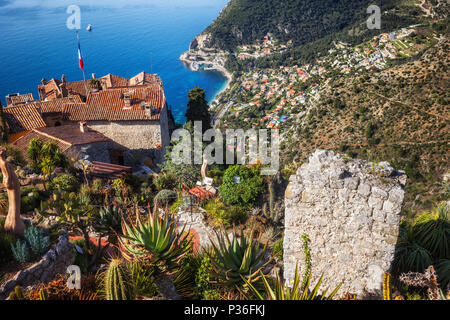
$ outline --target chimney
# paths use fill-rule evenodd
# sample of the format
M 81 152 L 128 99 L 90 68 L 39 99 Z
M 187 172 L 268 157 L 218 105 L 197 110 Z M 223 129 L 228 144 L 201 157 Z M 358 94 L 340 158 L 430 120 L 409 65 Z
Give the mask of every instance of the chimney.
M 127 106 L 131 106 L 131 96 L 130 92 L 127 92 L 123 93 L 124 106 L 127 107 Z
M 92 79 L 96 79 L 96 74 L 94 73 L 92 73 Z
M 47 80 L 44 78 L 42 78 L 41 81 L 42 84 L 45 85 L 47 84 Z
M 88 131 L 87 124 L 86 122 L 81 122 L 79 123 L 80 125 L 80 132 L 84 133 Z
M 145 104 L 145 108 L 144 113 L 145 111 L 145 116 L 149 118 L 152 116 L 152 109 L 153 107 L 148 104 Z
M 61 78 L 62 83 L 66 83 L 66 77 L 64 73 Z

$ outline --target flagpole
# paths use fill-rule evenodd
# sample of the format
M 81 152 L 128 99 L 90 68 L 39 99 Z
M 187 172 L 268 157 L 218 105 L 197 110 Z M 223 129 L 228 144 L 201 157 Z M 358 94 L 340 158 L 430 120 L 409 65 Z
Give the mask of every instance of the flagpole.
M 85 73 L 84 68 L 85 67 L 81 68 L 81 65 L 80 67 L 82 71 L 84 84 L 87 96 L 86 97 L 86 101 L 88 97 L 90 92 L 89 92 L 87 87 Z M 76 33 L 78 44 L 80 54 L 81 54 L 80 43 L 79 34 L 77 29 Z

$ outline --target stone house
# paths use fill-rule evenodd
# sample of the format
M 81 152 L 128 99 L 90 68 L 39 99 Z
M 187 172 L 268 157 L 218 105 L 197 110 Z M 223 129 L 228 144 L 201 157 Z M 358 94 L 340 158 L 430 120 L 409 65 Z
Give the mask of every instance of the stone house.
M 10 131 L 10 143 L 14 142 L 21 137 L 30 133 L 37 134 L 35 129 L 48 128 L 70 125 L 78 126 L 81 121 L 90 129 L 101 134 L 108 139 L 108 151 L 110 162 L 118 164 L 130 164 L 133 160 L 135 154 L 140 153 L 152 163 L 162 163 L 166 149 L 170 142 L 170 132 L 174 127 L 174 122 L 167 104 L 161 79 L 157 75 L 142 72 L 129 79 L 109 74 L 98 79 L 94 73 L 91 80 L 83 81 L 67 82 L 66 77 L 62 76 L 61 80 L 53 79 L 49 81 L 42 79 L 42 84 L 38 86 L 40 100 L 33 100 L 32 95 L 16 96 L 10 96 L 11 103 L 4 109 L 5 119 Z
M 27 149 L 31 141 L 36 138 L 44 142 L 54 142 L 59 148 L 62 153 L 66 155 L 68 159 L 74 158 L 75 159 L 81 158 L 91 161 L 95 161 L 109 163 L 110 161 L 109 152 L 110 146 L 110 140 L 102 134 L 93 130 L 88 128 L 84 123 L 80 123 L 80 125 L 75 125 L 71 124 L 54 127 L 47 127 L 39 129 L 34 129 L 24 135 L 11 144 L 19 149 L 22 153 L 24 157 L 27 157 Z

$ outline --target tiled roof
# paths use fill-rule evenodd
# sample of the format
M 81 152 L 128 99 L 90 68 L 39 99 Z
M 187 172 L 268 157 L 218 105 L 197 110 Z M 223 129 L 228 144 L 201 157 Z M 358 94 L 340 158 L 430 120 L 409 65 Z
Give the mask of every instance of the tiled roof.
M 66 82 L 65 85 L 67 89 L 69 94 L 74 95 L 79 95 L 85 97 L 87 96 L 86 87 L 87 86 L 89 91 L 90 87 L 90 85 L 89 81 L 86 81 L 86 85 L 84 81 L 74 81 L 72 82 Z
M 46 97 L 54 99 L 61 95 L 61 90 L 60 88 L 61 80 L 52 79 L 47 82 L 38 86 L 38 91 Z
M 151 74 L 144 72 L 142 72 L 137 75 L 133 77 L 129 80 L 129 86 L 136 86 L 149 85 L 162 83 L 160 77 L 155 74 Z
M 35 104 L 24 104 L 24 105 L 8 107 L 3 108 L 4 116 L 6 122 L 9 128 L 11 133 L 15 133 L 23 131 L 31 130 L 37 128 L 42 128 L 46 126 L 44 121 L 34 105 Z
M 95 161 L 93 161 L 91 166 L 91 170 L 89 170 L 89 174 L 96 177 L 105 178 L 120 178 L 132 172 L 132 168 L 130 167 L 122 166 L 108 163 L 104 163 Z
M 128 79 L 118 76 L 110 74 L 100 78 L 100 81 L 105 83 L 107 89 L 108 88 L 125 87 L 129 85 L 128 83 L 129 81 Z
M 19 149 L 22 153 L 24 157 L 28 158 L 27 150 L 32 139 L 37 138 L 41 140 L 43 142 L 55 142 L 59 148 L 61 152 L 64 152 L 71 147 L 71 144 L 57 140 L 54 139 L 48 136 L 43 135 L 38 132 L 34 131 L 31 131 L 17 140 L 12 143 L 12 145 Z
M 63 113 L 63 119 L 71 121 L 116 121 L 149 120 L 159 120 L 160 114 L 156 114 L 151 117 L 147 117 L 143 110 L 125 110 L 121 108 L 107 108 L 103 106 L 96 105 L 76 104 L 70 104 L 65 106 Z
M 48 101 L 37 101 L 33 102 L 33 104 L 38 110 L 41 114 L 48 113 L 58 112 L 62 112 L 65 105 L 69 104 L 78 103 L 82 103 L 81 97 L 77 95 L 73 95 L 64 98 L 60 98 Z
M 107 106 L 110 108 L 121 108 L 126 107 L 124 100 L 124 95 L 129 93 L 131 101 L 130 107 L 134 110 L 140 110 L 140 104 L 144 101 L 159 108 L 163 106 L 164 95 L 160 86 L 155 85 L 150 87 L 121 88 L 115 89 L 110 89 L 91 94 L 86 102 L 89 105 L 96 105 Z
M 99 120 L 114 121 L 137 120 L 159 120 L 161 110 L 165 104 L 165 99 L 163 90 L 158 84 L 148 87 L 121 88 L 104 90 L 95 93 L 91 93 L 85 105 L 79 103 L 66 105 L 63 112 L 64 119 L 72 121 L 90 121 Z M 150 117 L 146 115 L 145 111 L 142 107 L 142 103 L 146 103 L 151 106 L 156 106 L 156 113 Z M 130 95 L 130 106 L 125 105 L 124 95 Z
M 71 145 L 82 145 L 95 143 L 100 142 L 106 142 L 110 140 L 99 132 L 88 128 L 85 129 L 85 133 L 80 131 L 80 125 L 62 125 L 64 126 L 49 127 L 38 129 L 34 129 L 33 131 L 42 135 L 53 138 L 62 142 L 67 143 Z
M 34 99 L 32 93 L 28 93 L 28 94 L 19 95 L 15 96 L 9 96 L 7 97 L 7 101 L 8 105 L 15 105 L 22 104 L 33 101 Z
M 106 142 L 110 140 L 104 136 L 104 135 L 96 131 L 90 129 L 82 134 L 79 125 L 64 125 L 64 126 L 41 128 L 43 129 L 34 129 L 30 132 L 13 142 L 12 145 L 16 146 L 27 158 L 27 149 L 32 139 L 37 138 L 44 142 L 54 142 L 59 148 L 61 152 L 64 152 L 72 146 L 90 144 L 100 142 Z

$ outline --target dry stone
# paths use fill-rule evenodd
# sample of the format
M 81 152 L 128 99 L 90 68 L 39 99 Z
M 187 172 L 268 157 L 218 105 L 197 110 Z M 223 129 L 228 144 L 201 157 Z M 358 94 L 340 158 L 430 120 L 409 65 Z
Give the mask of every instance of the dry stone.
M 314 284 L 324 272 L 324 282 L 322 288 L 334 288 L 344 282 L 338 293 L 338 298 L 347 293 L 356 294 L 358 298 L 380 297 L 382 293 L 382 274 L 390 269 L 393 260 L 398 234 L 401 207 L 404 197 L 405 173 L 395 170 L 386 162 L 375 164 L 360 160 L 346 160 L 340 155 L 329 151 L 317 150 L 309 159 L 291 178 L 285 197 L 284 276 L 288 284 L 292 283 L 297 262 L 302 275 L 304 270 L 304 259 L 302 234 L 306 233 L 309 236 L 313 279 Z

